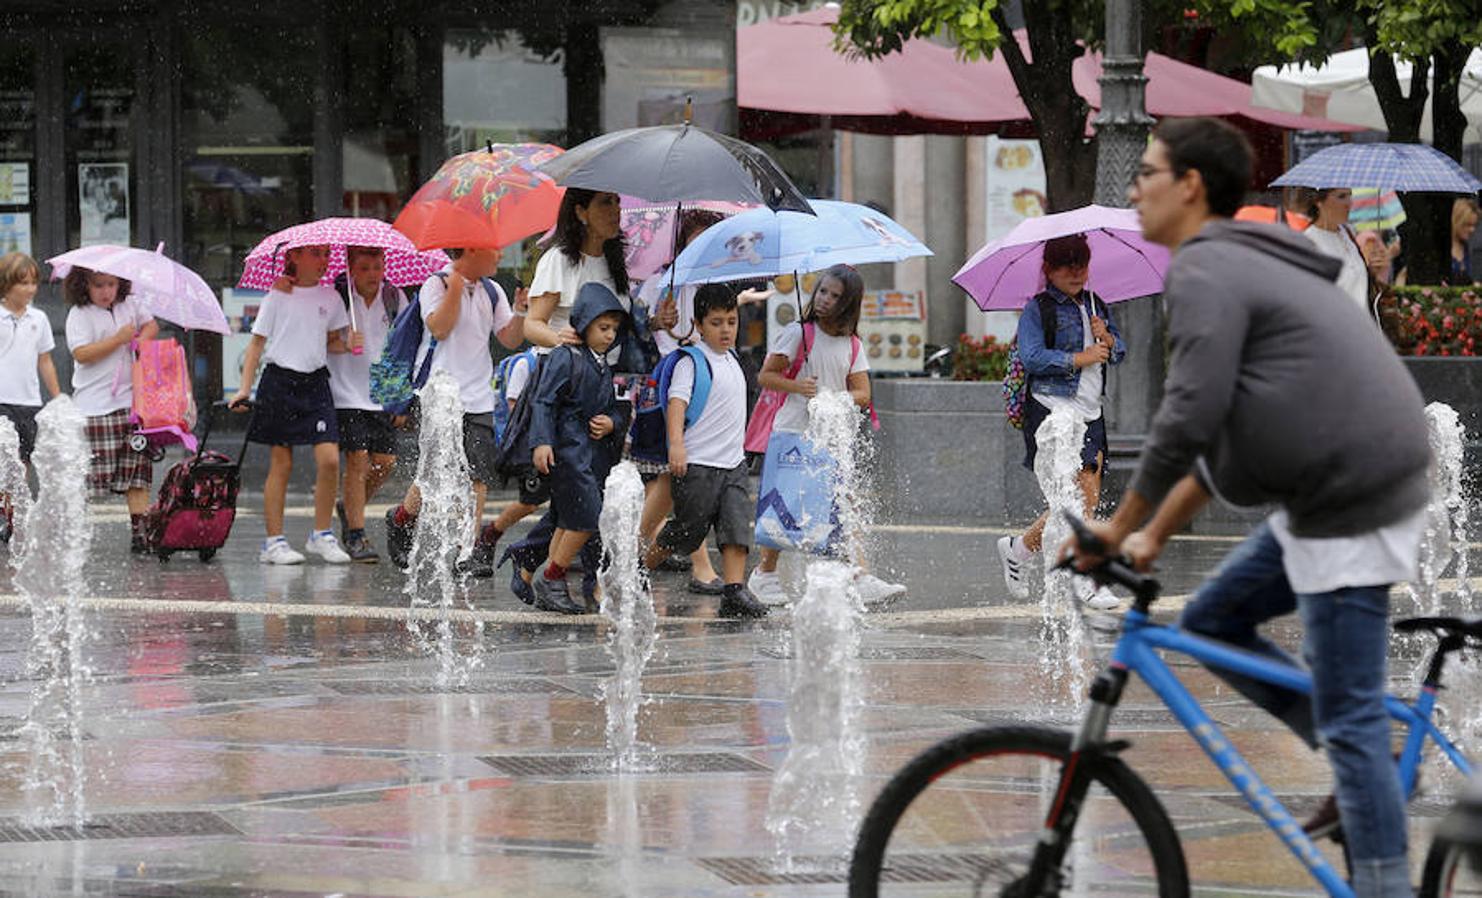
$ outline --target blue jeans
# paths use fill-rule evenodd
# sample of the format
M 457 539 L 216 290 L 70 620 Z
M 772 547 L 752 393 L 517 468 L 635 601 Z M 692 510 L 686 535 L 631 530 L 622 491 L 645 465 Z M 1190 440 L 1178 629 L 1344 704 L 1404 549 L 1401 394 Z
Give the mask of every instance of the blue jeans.
M 1303 657 L 1314 678 L 1313 698 L 1219 670 L 1213 670 L 1254 703 L 1275 715 L 1310 745 L 1326 747 L 1334 772 L 1336 799 L 1351 859 L 1352 884 L 1359 898 L 1410 898 L 1405 802 L 1391 750 L 1391 724 L 1384 706 L 1388 636 L 1388 585 L 1347 588 L 1316 594 L 1294 594 L 1283 567 L 1281 546 L 1265 522 L 1227 557 L 1216 574 L 1202 585 L 1181 616 L 1180 627 L 1292 665 L 1292 657 L 1256 631 L 1266 621 L 1298 610 L 1304 626 Z

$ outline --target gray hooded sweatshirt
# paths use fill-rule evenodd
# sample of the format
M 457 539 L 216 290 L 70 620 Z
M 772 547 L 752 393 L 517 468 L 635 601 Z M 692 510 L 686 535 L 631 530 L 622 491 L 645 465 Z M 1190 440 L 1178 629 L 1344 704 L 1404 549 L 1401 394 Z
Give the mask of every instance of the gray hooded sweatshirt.
M 1130 487 L 1156 506 L 1178 480 L 1195 469 L 1206 488 L 1236 505 L 1278 504 L 1287 510 L 1294 535 L 1313 538 L 1359 535 L 1400 521 L 1425 507 L 1430 454 L 1421 393 L 1377 327 L 1333 282 L 1342 263 L 1319 253 L 1301 235 L 1279 226 L 1217 219 L 1180 247 L 1168 271 L 1165 287 L 1171 354 L 1164 395 Z

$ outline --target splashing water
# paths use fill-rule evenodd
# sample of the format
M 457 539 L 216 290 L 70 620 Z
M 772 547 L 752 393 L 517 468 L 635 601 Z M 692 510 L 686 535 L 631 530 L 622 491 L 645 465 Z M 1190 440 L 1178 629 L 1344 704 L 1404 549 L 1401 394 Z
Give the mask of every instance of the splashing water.
M 606 647 L 615 667 L 615 674 L 601 687 L 606 706 L 606 738 L 618 770 L 626 771 L 645 768 L 643 747 L 638 738 L 638 713 L 642 703 L 641 680 L 644 669 L 655 651 L 657 620 L 652 594 L 640 570 L 640 526 L 644 502 L 644 488 L 638 469 L 629 461 L 615 466 L 607 478 L 599 526 L 604 548 L 604 564 L 597 577 L 602 589 L 601 612 L 611 623 Z
M 91 454 L 85 436 L 85 417 L 66 395 L 54 399 L 37 415 L 38 435 L 32 461 L 39 483 L 38 497 L 28 510 L 11 560 L 16 586 L 31 612 L 32 633 L 26 672 L 33 680 L 26 721 L 19 733 L 30 759 L 22 790 L 26 793 L 28 823 L 40 826 L 81 826 L 88 820 L 85 800 L 87 773 L 83 751 L 83 689 L 92 677 L 84 656 L 89 636 L 79 604 L 84 591 L 82 571 L 90 546 L 86 478 Z M 23 479 L 17 497 L 27 493 Z
M 421 507 L 417 517 L 404 590 L 413 609 L 434 607 L 446 613 L 459 607 L 472 608 L 465 577 L 457 573 L 457 561 L 470 551 L 474 521 L 472 484 L 464 450 L 462 427 L 464 413 L 457 382 L 447 371 L 434 371 L 420 392 L 420 417 L 419 454 L 415 482 L 421 497 Z M 472 674 L 481 666 L 482 622 L 474 622 L 470 651 L 459 653 L 452 619 L 446 616 L 430 624 L 409 619 L 407 627 L 421 650 L 437 659 L 436 683 L 439 688 L 466 685 Z
M 0 513 L 4 513 L 3 505 L 8 501 L 10 508 L 10 524 L 14 527 L 22 527 L 31 506 L 31 493 L 27 481 L 25 464 L 21 461 L 19 436 L 10 418 L 0 417 Z M 19 545 L 19 537 L 13 536 L 14 544 Z
M 1049 515 L 1042 536 L 1042 555 L 1046 559 L 1040 633 L 1043 646 L 1040 667 L 1051 689 L 1050 704 L 1055 707 L 1069 703 L 1067 710 L 1075 710 L 1084 696 L 1090 679 L 1085 657 L 1087 638 L 1077 604 L 1076 585 L 1071 572 L 1054 570 L 1051 559 L 1071 533 L 1063 513 L 1084 514 L 1083 497 L 1079 484 L 1085 422 L 1068 407 L 1052 410 L 1035 434 L 1037 449 L 1034 465 L 1036 477 L 1049 506 Z
M 863 550 L 858 538 L 865 529 L 868 510 L 860 495 L 859 410 L 846 392 L 825 392 L 810 401 L 807 437 L 835 460 L 834 495 L 844 541 L 843 560 L 811 559 L 807 563 L 804 594 L 793 608 L 788 716 L 789 754 L 774 777 L 765 825 L 773 836 L 779 868 L 787 872 L 801 872 L 804 867 L 832 868 L 849 851 L 862 809 L 860 789 L 866 746 L 859 718 L 862 706 L 862 679 L 859 666 L 860 628 L 864 609 L 855 585 Z

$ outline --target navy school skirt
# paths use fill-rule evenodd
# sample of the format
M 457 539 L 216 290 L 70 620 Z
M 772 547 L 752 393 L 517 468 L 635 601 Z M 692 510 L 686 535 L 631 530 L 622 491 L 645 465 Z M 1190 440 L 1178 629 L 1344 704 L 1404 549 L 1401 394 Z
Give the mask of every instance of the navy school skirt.
M 327 368 L 321 368 L 311 373 L 303 373 L 268 363 L 258 383 L 248 439 L 253 442 L 276 446 L 312 445 L 325 442 L 337 443 L 339 438 L 337 417 L 330 385 L 330 376 Z

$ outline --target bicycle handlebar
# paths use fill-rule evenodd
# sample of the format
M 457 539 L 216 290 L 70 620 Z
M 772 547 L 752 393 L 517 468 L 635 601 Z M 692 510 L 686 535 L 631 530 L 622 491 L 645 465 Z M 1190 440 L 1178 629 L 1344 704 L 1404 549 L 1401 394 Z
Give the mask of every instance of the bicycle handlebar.
M 1136 571 L 1130 560 L 1124 556 L 1105 557 L 1097 564 L 1088 570 L 1078 572 L 1090 577 L 1100 585 L 1116 584 L 1130 590 L 1142 605 L 1150 604 L 1157 599 L 1162 587 L 1156 578 Z M 1058 564 L 1057 569 L 1075 570 L 1076 557 L 1080 554 L 1105 556 L 1107 546 L 1080 518 L 1071 512 L 1064 510 L 1063 515 L 1071 527 L 1077 550 Z

